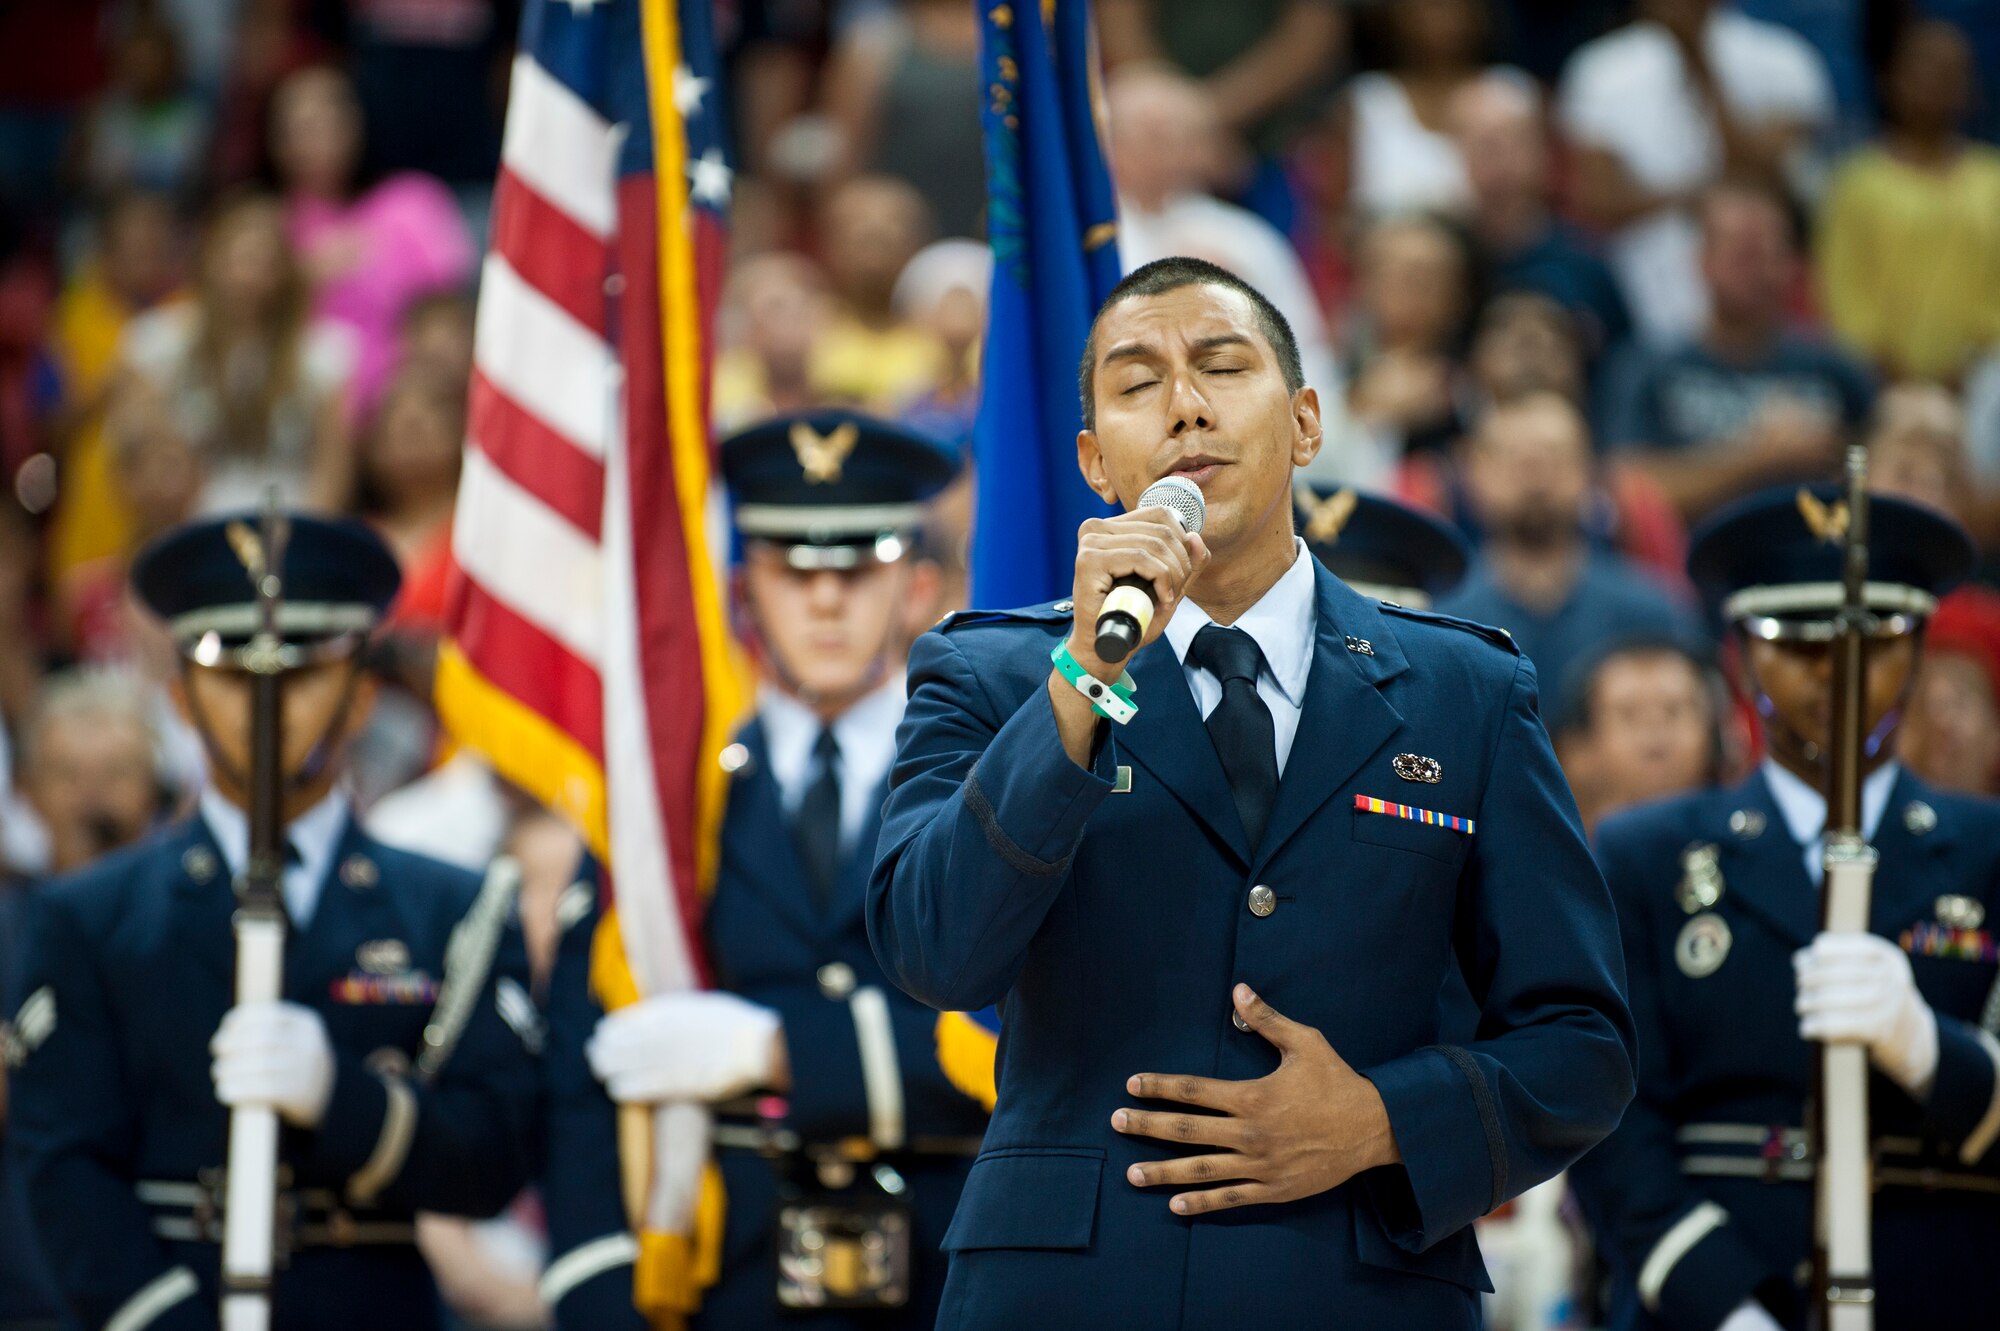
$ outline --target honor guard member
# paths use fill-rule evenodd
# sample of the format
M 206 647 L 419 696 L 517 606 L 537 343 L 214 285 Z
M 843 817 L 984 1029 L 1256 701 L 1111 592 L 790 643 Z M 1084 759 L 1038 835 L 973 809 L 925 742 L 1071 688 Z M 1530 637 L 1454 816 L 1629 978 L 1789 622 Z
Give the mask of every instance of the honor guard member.
M 1875 1324 L 1879 1331 L 1988 1327 L 1996 1322 L 1989 1270 L 2000 1247 L 2000 1022 L 1993 929 L 2000 918 L 2000 803 L 1934 790 L 1894 761 L 1896 726 L 1935 599 L 1971 569 L 1972 547 L 1957 525 L 1930 510 L 1885 496 L 1870 499 L 1867 597 L 1879 625 L 1867 648 L 1861 831 L 1877 852 L 1869 935 L 1821 934 L 1819 893 L 1832 693 L 1830 641 L 1841 600 L 1843 502 L 1831 486 L 1756 495 L 1718 516 L 1694 541 L 1689 564 L 1697 585 L 1733 631 L 1745 686 L 1764 720 L 1769 755 L 1747 780 L 1627 811 L 1603 822 L 1597 851 L 1618 906 L 1641 1050 L 1639 1096 L 1616 1131 L 1570 1175 L 1618 1279 L 1612 1326 L 1680 1331 L 1765 1331 L 1805 1325 L 1814 1164 L 1802 1131 L 1817 1040 L 1865 1043 L 1873 1069 Z
M 360 830 L 340 781 L 344 752 L 365 721 L 374 692 L 361 653 L 399 584 L 396 562 L 378 536 L 355 522 L 291 515 L 282 561 L 283 759 L 286 834 L 284 1002 L 234 1007 L 234 889 L 247 862 L 251 689 L 242 653 L 261 611 L 241 552 L 259 523 L 251 515 L 195 523 L 168 534 L 139 555 L 132 576 L 140 600 L 165 621 L 182 654 L 175 701 L 205 742 L 212 779 L 194 815 L 38 894 L 10 1042 L 10 1136 L 48 1263 L 81 1325 L 125 1331 L 216 1328 L 225 1153 L 232 1106 L 269 1106 L 281 1120 L 274 1326 L 291 1330 L 437 1326 L 437 1292 L 413 1239 L 416 1210 L 491 1215 L 514 1196 L 530 1172 L 539 1032 L 513 909 L 515 877 L 503 860 L 486 879 L 377 844 Z
M 716 988 L 654 997 L 604 1016 L 585 985 L 594 915 L 581 915 L 565 932 L 552 986 L 549 1076 L 555 1122 L 546 1190 L 555 1259 L 543 1284 L 563 1328 L 634 1327 L 632 1254 L 613 1153 L 612 1100 L 629 1105 L 695 1099 L 716 1108 L 715 1146 L 727 1195 L 719 1281 L 705 1292 L 695 1325 L 720 1331 L 790 1328 L 931 1328 L 945 1271 L 938 1249 L 986 1120 L 979 1106 L 952 1087 L 939 1067 L 932 1012 L 894 989 L 869 950 L 862 910 L 904 696 L 904 661 L 936 570 L 910 556 L 924 503 L 957 473 L 956 458 L 926 439 L 856 414 L 832 413 L 772 420 L 725 441 L 720 454 L 742 546 L 740 613 L 761 674 L 757 713 L 720 758 L 733 777 L 722 831 L 720 872 L 703 931 Z
M 1560 1170 L 1612 1128 L 1631 1091 L 1631 1043 L 1613 913 L 1538 717 L 1534 670 L 1498 631 L 1360 596 L 1306 554 L 1294 524 L 1294 476 L 1320 448 L 1317 391 L 1304 383 L 1292 334 L 1265 296 L 1214 264 L 1174 257 L 1139 268 L 1109 294 L 1085 346 L 1079 469 L 1097 495 L 1130 511 L 1081 525 L 1072 597 L 1024 609 L 956 614 L 919 640 L 868 908 L 870 936 L 897 984 L 943 1010 L 1003 1005 L 996 1111 L 945 1241 L 952 1263 L 938 1322 L 957 1331 L 1021 1328 L 1477 1327 L 1486 1276 L 1471 1221 Z M 1122 577 L 1142 579 L 1159 606 L 1116 666 L 1097 655 L 1099 613 Z M 1170 475 L 1201 489 L 1206 519 L 1197 539 L 1140 496 Z M 1437 994 L 1453 966 L 1464 970 L 1482 1020 L 1461 1040 L 1442 1030 Z

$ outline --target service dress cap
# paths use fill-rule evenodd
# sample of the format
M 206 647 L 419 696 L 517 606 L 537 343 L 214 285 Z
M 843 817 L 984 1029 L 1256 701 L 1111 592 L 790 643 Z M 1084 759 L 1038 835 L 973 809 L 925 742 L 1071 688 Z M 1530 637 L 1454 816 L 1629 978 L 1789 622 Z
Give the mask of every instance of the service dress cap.
M 1848 517 L 1846 494 L 1833 484 L 1772 489 L 1747 497 L 1719 512 L 1693 535 L 1688 570 L 1705 603 L 1723 620 L 1761 638 L 1806 641 L 1830 640 L 1843 595 L 1844 536 Z M 1877 635 L 1888 636 L 1914 631 L 1936 607 L 1940 597 L 1972 572 L 1975 556 L 1970 538 L 1954 520 L 1926 506 L 1889 496 L 1868 497 L 1866 603 L 1877 618 Z
M 258 632 L 263 618 L 258 588 L 267 556 L 263 514 L 243 512 L 188 523 L 163 534 L 138 553 L 130 577 L 141 602 L 164 621 L 181 652 L 202 665 L 243 665 L 242 652 Z M 281 512 L 276 515 L 281 534 L 276 569 L 283 590 L 276 624 L 286 667 L 352 652 L 379 622 L 398 592 L 402 578 L 394 555 L 374 529 L 350 519 Z
M 1344 487 L 1315 487 L 1301 480 L 1293 486 L 1297 528 L 1312 554 L 1328 569 L 1361 595 L 1417 609 L 1428 609 L 1434 600 L 1450 591 L 1464 577 L 1470 559 L 1466 542 L 1455 528 L 1435 516 L 1393 500 Z
M 790 563 L 799 568 L 853 568 L 866 561 L 889 563 L 901 557 L 921 524 L 925 503 L 948 485 L 961 469 L 956 451 L 910 429 L 854 412 L 822 411 L 774 418 L 737 433 L 721 444 L 721 466 L 733 500 L 735 528 L 744 539 L 767 541 L 787 547 Z

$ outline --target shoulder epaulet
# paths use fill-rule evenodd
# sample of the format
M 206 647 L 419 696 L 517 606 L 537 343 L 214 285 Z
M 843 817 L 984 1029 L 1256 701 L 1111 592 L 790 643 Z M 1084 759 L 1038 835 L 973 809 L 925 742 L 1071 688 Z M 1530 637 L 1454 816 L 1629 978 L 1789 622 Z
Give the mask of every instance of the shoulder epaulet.
M 952 612 L 944 616 L 934 627 L 934 631 L 949 633 L 958 628 L 975 625 L 1010 623 L 1031 623 L 1045 625 L 1068 623 L 1073 616 L 1074 604 L 1070 599 L 1013 609 L 995 610 L 970 609 Z
M 1377 603 L 1379 610 L 1405 618 L 1432 623 L 1470 633 L 1491 642 L 1514 655 L 1521 654 L 1518 645 L 1505 629 L 1428 610 L 1420 610 L 1387 601 L 1381 601 Z

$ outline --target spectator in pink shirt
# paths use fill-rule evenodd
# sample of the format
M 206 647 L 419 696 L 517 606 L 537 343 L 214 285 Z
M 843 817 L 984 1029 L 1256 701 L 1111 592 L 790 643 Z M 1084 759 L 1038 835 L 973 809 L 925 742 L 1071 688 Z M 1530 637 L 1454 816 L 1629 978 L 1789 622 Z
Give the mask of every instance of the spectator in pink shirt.
M 359 187 L 364 134 L 358 102 L 346 75 L 330 67 L 312 66 L 290 75 L 276 92 L 271 121 L 271 158 L 285 195 L 288 228 L 314 282 L 317 315 L 350 326 L 358 340 L 358 361 L 353 386 L 356 407 L 366 412 L 379 397 L 395 367 L 399 322 L 410 303 L 430 293 L 464 286 L 472 277 L 476 257 L 472 238 L 448 190 L 435 178 L 416 172 L 396 173 L 364 189 Z

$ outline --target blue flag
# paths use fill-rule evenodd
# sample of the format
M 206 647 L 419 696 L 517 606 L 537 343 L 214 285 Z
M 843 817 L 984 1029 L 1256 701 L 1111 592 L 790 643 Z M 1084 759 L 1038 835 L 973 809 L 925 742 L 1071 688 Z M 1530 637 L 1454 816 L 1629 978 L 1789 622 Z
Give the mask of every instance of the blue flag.
M 1111 512 L 1084 484 L 1075 464 L 1075 437 L 1082 424 L 1076 374 L 1092 315 L 1121 275 L 1116 239 L 1114 196 L 1096 130 L 1090 88 L 1094 49 L 1090 0 L 971 0 L 981 11 L 988 230 L 995 261 L 982 366 L 982 398 L 974 430 L 977 477 L 977 509 L 971 573 L 974 604 L 997 608 L 1034 603 L 1067 595 L 1073 580 L 1076 529 L 1083 520 Z

